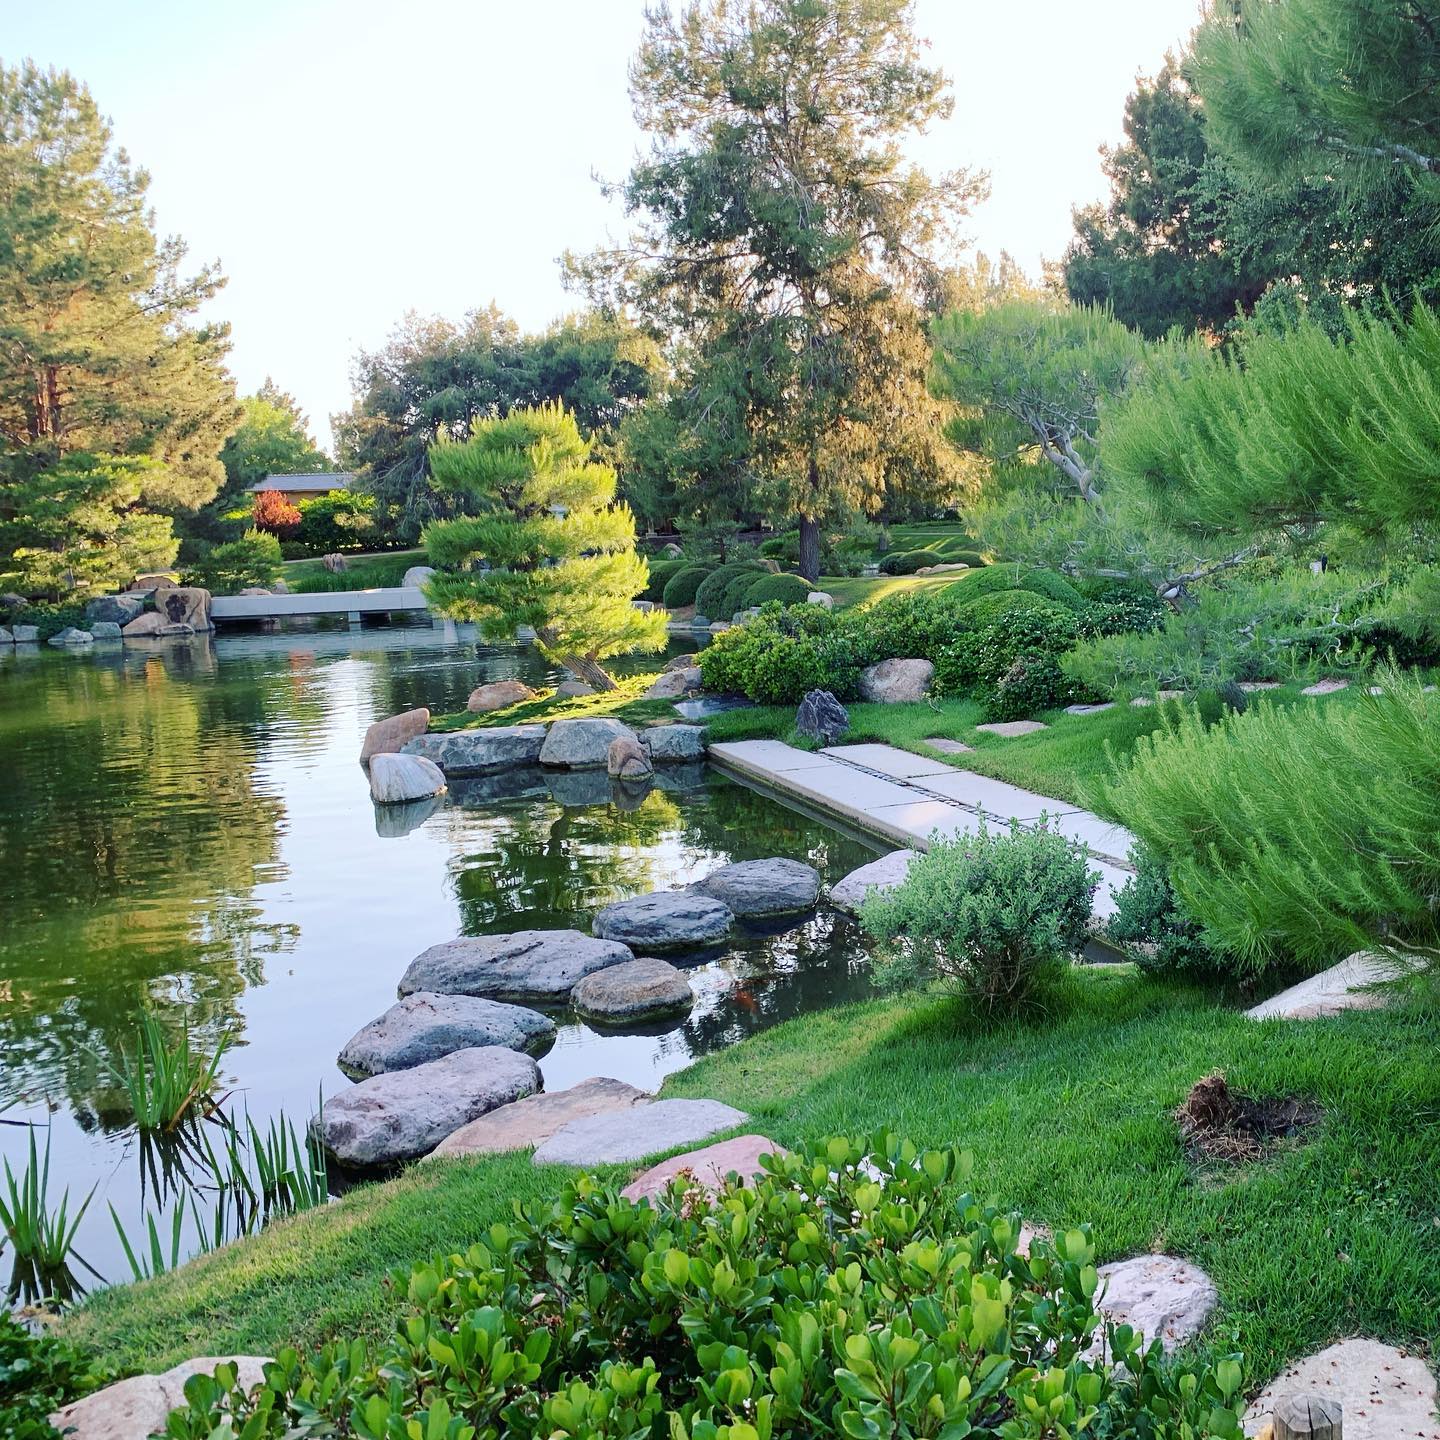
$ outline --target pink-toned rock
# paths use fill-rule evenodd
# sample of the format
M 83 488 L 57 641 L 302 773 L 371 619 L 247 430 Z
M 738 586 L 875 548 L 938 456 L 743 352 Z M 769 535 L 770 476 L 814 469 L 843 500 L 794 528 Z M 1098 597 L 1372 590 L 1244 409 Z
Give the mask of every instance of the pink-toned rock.
M 266 1358 L 249 1356 L 211 1357 L 188 1360 L 161 1374 L 133 1376 L 69 1404 L 49 1417 L 53 1427 L 71 1440 L 143 1440 L 164 1430 L 170 1412 L 185 1404 L 184 1383 L 196 1374 L 211 1374 L 219 1364 L 234 1363 L 240 1387 L 248 1391 L 263 1383 Z
M 764 1171 L 759 1158 L 769 1154 L 786 1155 L 785 1149 L 763 1135 L 748 1134 L 690 1151 L 661 1162 L 642 1173 L 622 1191 L 623 1197 L 632 1201 L 657 1197 L 665 1192 L 674 1178 L 684 1172 L 693 1178 L 693 1182 L 713 1194 L 721 1191 L 728 1175 L 733 1172 L 747 1185 Z
M 188 625 L 197 631 L 214 628 L 210 619 L 211 595 L 208 590 L 195 586 L 173 586 L 157 589 L 154 593 L 155 612 L 164 617 L 163 623 L 167 626 Z
M 530 687 L 519 681 L 511 679 L 491 682 L 477 687 L 468 698 L 466 709 L 472 713 L 486 713 L 505 708 L 533 698 L 535 693 Z
M 653 766 L 649 753 L 634 735 L 624 735 L 611 740 L 607 750 L 607 771 L 610 776 L 625 779 L 644 779 L 653 774 Z
M 122 635 L 126 637 L 140 637 L 158 634 L 169 622 L 157 610 L 143 613 L 122 627 Z
M 430 718 L 429 708 L 419 707 L 375 722 L 367 729 L 360 754 L 361 764 L 366 763 L 375 754 L 400 752 L 406 743 L 426 733 Z
M 441 1142 L 432 1153 L 433 1157 L 504 1153 L 536 1147 L 574 1120 L 650 1104 L 651 1095 L 612 1078 L 592 1077 L 562 1091 L 536 1094 L 501 1107 L 461 1127 Z

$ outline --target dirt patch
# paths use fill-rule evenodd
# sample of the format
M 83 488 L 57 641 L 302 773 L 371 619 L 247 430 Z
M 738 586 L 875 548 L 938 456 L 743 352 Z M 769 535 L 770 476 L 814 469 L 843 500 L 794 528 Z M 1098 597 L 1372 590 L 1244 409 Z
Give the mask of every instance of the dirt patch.
M 1230 1089 L 1223 1072 L 1217 1071 L 1197 1082 L 1174 1115 L 1191 1159 L 1237 1163 L 1261 1159 L 1281 1142 L 1300 1137 L 1320 1120 L 1323 1112 L 1317 1104 L 1301 1097 L 1254 1098 Z

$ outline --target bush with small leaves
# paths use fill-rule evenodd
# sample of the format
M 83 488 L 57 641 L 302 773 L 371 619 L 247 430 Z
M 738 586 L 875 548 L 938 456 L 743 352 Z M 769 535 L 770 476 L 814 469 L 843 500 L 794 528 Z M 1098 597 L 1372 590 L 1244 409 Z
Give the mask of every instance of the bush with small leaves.
M 986 596 L 963 607 L 959 615 L 962 631 L 937 655 L 934 685 L 937 694 L 953 696 L 974 693 L 997 704 L 996 689 L 1021 656 L 1056 658 L 1071 649 L 1080 634 L 1076 616 L 1066 608 L 1026 591 L 1008 591 Z M 1073 686 L 1059 671 L 1058 665 L 1044 670 L 1049 688 L 1049 700 L 1036 706 L 1040 710 L 1061 702 L 1073 692 Z M 1037 679 L 1042 668 L 1032 665 Z
M 821 606 L 800 605 L 784 608 L 773 600 L 749 623 L 722 632 L 698 654 L 706 691 L 741 694 L 762 704 L 796 704 L 811 689 L 826 689 L 843 700 L 857 695 L 862 661 L 857 653 L 850 623 Z
M 980 598 L 1007 591 L 1025 591 L 1042 596 L 1078 614 L 1086 612 L 1087 601 L 1071 583 L 1055 572 L 1041 569 L 1027 569 L 1017 564 L 990 565 L 984 573 L 966 578 L 958 594 L 963 603 L 972 603 Z
M 753 577 L 763 573 L 756 562 L 741 561 L 728 563 L 710 570 L 700 583 L 695 593 L 694 603 L 698 612 L 715 619 L 719 618 L 728 619 L 732 611 L 724 609 L 725 598 L 731 584 L 743 576 Z
M 978 834 L 950 841 L 934 840 L 928 852 L 913 859 L 901 886 L 865 901 L 860 913 L 862 926 L 886 946 L 877 973 L 882 982 L 899 989 L 942 980 L 984 1016 L 1011 1013 L 1027 1007 L 1054 989 L 1089 937 L 1092 898 L 1099 882 L 1090 872 L 1085 847 L 1047 828 L 1023 829 L 1013 820 L 1007 832 L 991 832 L 982 825 Z
M 950 563 L 962 563 L 974 568 L 979 568 L 988 565 L 989 561 L 985 555 L 975 550 L 957 550 L 952 552 L 946 557 Z
M 687 563 L 666 581 L 661 596 L 665 608 L 673 610 L 694 605 L 698 587 L 711 573 L 711 567 Z
M 7 1312 L 0 1312 L 0 1435 L 9 1440 L 56 1440 L 56 1432 L 49 1423 L 48 1416 L 60 1407 L 111 1382 L 116 1377 L 92 1363 L 66 1339 L 44 1332 L 34 1333 Z
M 281 544 L 274 534 L 250 529 L 240 539 L 223 542 L 211 547 L 191 565 L 184 575 L 185 583 L 202 587 L 220 595 L 232 595 L 246 587 L 270 587 L 280 577 L 282 562 Z
M 1115 895 L 1115 912 L 1106 924 L 1109 936 L 1130 953 L 1143 970 L 1162 971 L 1217 972 L 1225 967 L 1222 958 L 1207 941 L 1202 928 L 1189 914 L 1175 895 L 1162 861 L 1147 845 L 1139 844 L 1133 848 L 1130 857 L 1136 872 Z
M 385 1344 L 335 1343 L 307 1358 L 284 1350 L 251 1396 L 236 1388 L 233 1366 L 187 1382 L 185 1407 L 168 1418 L 168 1440 L 276 1440 L 299 1435 L 428 1440 L 801 1440 L 880 1436 L 1028 1440 L 1083 1434 L 1157 1440 L 1239 1440 L 1243 1371 L 1238 1357 L 1167 1359 L 1159 1342 L 1106 1322 L 1094 1307 L 1099 1284 L 1091 1232 L 1082 1226 L 1020 1246 L 1020 1220 L 969 1193 L 973 1156 L 953 1149 L 925 1151 L 892 1134 L 833 1138 L 768 1157 L 753 1188 L 731 1183 L 715 1198 L 679 1179 L 656 1202 L 633 1203 L 588 1175 L 567 1181 L 557 1201 L 525 1208 L 489 1229 L 468 1251 L 418 1265 L 408 1277 L 410 1312 Z
M 762 606 L 776 600 L 783 605 L 806 604 L 812 589 L 809 583 L 797 575 L 763 575 L 750 582 L 745 593 L 745 606 Z
M 880 562 L 879 567 L 882 574 L 893 576 L 902 576 L 914 574 L 921 569 L 945 562 L 944 557 L 935 552 L 926 550 L 888 553 Z

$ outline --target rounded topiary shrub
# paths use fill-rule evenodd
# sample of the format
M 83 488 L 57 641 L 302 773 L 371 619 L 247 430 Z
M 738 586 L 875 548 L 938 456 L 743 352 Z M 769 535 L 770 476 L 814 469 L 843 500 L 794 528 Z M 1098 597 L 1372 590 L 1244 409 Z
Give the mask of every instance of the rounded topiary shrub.
M 1041 569 L 1027 569 L 1014 563 L 989 566 L 981 573 L 967 578 L 959 595 L 962 603 L 968 604 L 984 596 L 1011 590 L 1022 590 L 1043 596 L 1078 614 L 1087 610 L 1088 602 L 1070 582 L 1055 572 Z
M 662 592 L 662 602 L 667 609 L 683 608 L 694 604 L 698 587 L 711 573 L 709 567 L 698 565 L 686 565 L 667 580 Z
M 973 568 L 980 568 L 986 566 L 989 562 L 986 556 L 977 550 L 958 550 L 948 556 L 951 563 L 958 563 L 965 564 Z
M 757 573 L 761 579 L 776 578 L 773 572 L 764 570 L 755 572 L 748 571 L 737 576 L 726 586 L 720 602 L 722 607 L 718 618 L 730 619 L 734 614 L 744 610 L 753 603 L 748 598 L 749 589 L 756 583 Z
M 795 575 L 784 574 L 762 576 L 751 581 L 746 589 L 744 605 L 757 606 L 776 601 L 785 605 L 806 604 L 812 589 L 810 583 Z
M 731 612 L 724 605 L 727 592 L 731 584 L 739 578 L 763 573 L 754 562 L 731 562 L 713 569 L 705 576 L 695 593 L 694 600 L 697 611 L 713 619 L 728 619 Z
M 935 552 L 927 550 L 912 551 L 887 554 L 880 562 L 879 566 L 881 573 L 893 576 L 911 575 L 924 568 L 945 562 L 944 558 Z
M 671 578 L 684 569 L 691 568 L 691 562 L 683 558 L 675 559 L 651 560 L 648 564 L 649 579 L 643 597 L 658 602 L 662 600 L 665 586 Z

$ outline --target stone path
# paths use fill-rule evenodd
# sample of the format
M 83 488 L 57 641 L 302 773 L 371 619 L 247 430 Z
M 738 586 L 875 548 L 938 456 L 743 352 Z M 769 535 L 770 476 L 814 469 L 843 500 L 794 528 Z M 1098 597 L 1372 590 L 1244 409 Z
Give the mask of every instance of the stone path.
M 1128 831 L 1076 806 L 881 743 L 840 745 L 809 753 L 771 739 L 713 744 L 708 752 L 712 763 L 842 817 L 872 833 L 908 847 L 925 849 L 933 833 L 947 839 L 977 832 L 982 821 L 992 830 L 1008 825 L 1012 818 L 1030 827 L 1044 815 L 1058 832 L 1089 845 L 1093 871 L 1102 876 L 1093 907 L 1097 919 L 1107 919 L 1114 911 L 1112 889 L 1121 889 L 1133 873 L 1127 857 L 1135 839 Z

